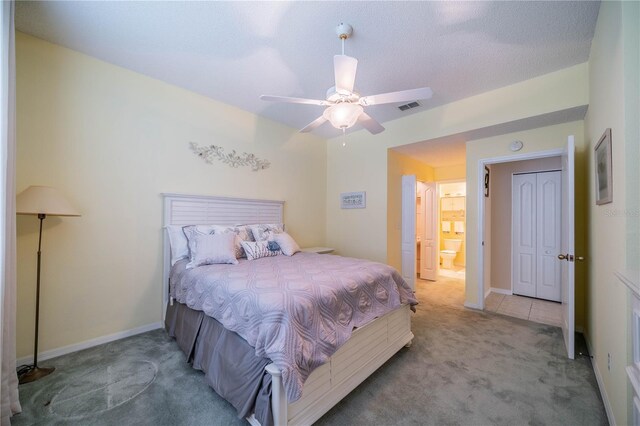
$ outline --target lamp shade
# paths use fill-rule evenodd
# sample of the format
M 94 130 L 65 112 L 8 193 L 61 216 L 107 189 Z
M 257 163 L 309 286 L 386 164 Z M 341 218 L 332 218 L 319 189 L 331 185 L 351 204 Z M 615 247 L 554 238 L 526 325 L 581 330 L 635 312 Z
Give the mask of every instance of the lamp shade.
M 44 214 L 54 216 L 80 216 L 80 213 L 72 206 L 61 192 L 54 188 L 46 186 L 31 186 L 17 195 L 16 204 L 16 214 L 33 215 Z
M 333 105 L 325 109 L 323 115 L 335 128 L 342 129 L 350 128 L 355 124 L 363 110 L 362 106 L 352 103 L 345 102 Z

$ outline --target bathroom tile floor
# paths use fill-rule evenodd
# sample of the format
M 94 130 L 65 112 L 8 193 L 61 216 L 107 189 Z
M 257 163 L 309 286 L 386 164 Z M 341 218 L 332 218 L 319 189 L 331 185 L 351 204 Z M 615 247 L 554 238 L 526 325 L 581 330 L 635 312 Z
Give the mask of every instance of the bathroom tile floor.
M 562 318 L 561 303 L 554 302 L 515 295 L 507 295 L 491 292 L 485 299 L 485 310 L 492 312 L 545 324 L 557 326 L 561 326 Z
M 445 269 L 441 267 L 438 271 L 438 275 L 450 278 L 454 278 L 463 279 L 465 278 L 465 268 L 456 266 L 454 269 Z

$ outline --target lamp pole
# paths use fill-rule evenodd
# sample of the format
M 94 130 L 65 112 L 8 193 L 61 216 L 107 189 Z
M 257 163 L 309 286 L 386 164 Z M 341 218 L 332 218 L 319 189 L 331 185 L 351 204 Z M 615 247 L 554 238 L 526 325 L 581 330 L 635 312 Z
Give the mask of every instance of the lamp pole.
M 18 372 L 19 384 L 29 383 L 37 380 L 53 372 L 56 368 L 52 367 L 38 368 L 38 346 L 39 324 L 40 285 L 41 275 L 41 253 L 43 222 L 47 215 L 39 212 L 38 216 L 39 222 L 39 233 L 37 257 L 37 274 L 36 297 L 35 337 L 33 365 L 27 366 L 23 368 Z
M 56 369 L 52 367 L 38 367 L 38 353 L 41 277 L 42 242 L 43 226 L 44 219 L 48 216 L 58 216 L 77 217 L 81 215 L 77 210 L 73 208 L 61 192 L 52 187 L 35 185 L 29 187 L 17 195 L 16 200 L 16 214 L 21 215 L 37 215 L 39 222 L 39 229 L 37 259 L 37 266 L 35 331 L 34 346 L 33 363 L 19 367 L 17 373 L 20 384 L 29 383 L 35 381 L 52 373 Z
M 41 268 L 41 252 L 42 234 L 43 222 L 46 217 L 46 214 L 38 214 L 39 224 L 39 235 L 37 257 L 37 276 L 36 299 L 36 310 L 35 329 L 34 362 L 34 369 L 38 368 L 37 364 L 38 348 L 39 322 L 39 310 L 40 290 Z

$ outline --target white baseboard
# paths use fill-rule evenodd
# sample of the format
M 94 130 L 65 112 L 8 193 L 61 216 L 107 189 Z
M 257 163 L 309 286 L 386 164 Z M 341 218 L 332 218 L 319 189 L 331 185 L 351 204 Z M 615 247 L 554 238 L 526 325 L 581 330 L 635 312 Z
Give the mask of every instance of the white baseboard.
M 597 382 L 604 405 L 608 420 L 610 425 L 616 425 L 615 419 L 610 401 L 607 394 L 602 377 L 596 362 L 596 358 L 594 352 L 587 334 L 583 333 L 587 346 L 589 353 L 592 357 L 591 362 L 596 378 Z
M 482 309 L 479 304 L 474 303 L 464 302 L 464 307 L 477 310 L 482 310 Z
M 74 344 L 42 352 L 40 352 L 38 357 L 39 361 L 46 360 L 103 344 L 153 330 L 164 327 L 162 322 L 156 322 L 132 329 L 119 332 L 103 336 Z M 16 364 L 18 366 L 33 363 L 33 354 L 27 356 L 17 359 Z
M 510 290 L 498 288 L 491 287 L 490 290 L 490 292 L 500 294 L 508 295 L 512 295 L 513 294 L 512 290 Z

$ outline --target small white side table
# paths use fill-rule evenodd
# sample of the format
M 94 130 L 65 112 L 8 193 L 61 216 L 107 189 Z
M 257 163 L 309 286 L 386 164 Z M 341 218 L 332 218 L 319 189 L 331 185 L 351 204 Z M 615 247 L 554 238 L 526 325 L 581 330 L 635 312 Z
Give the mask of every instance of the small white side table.
M 302 248 L 301 251 L 304 252 L 308 252 L 322 254 L 329 254 L 333 252 L 335 248 L 323 247 L 310 247 L 306 248 Z

